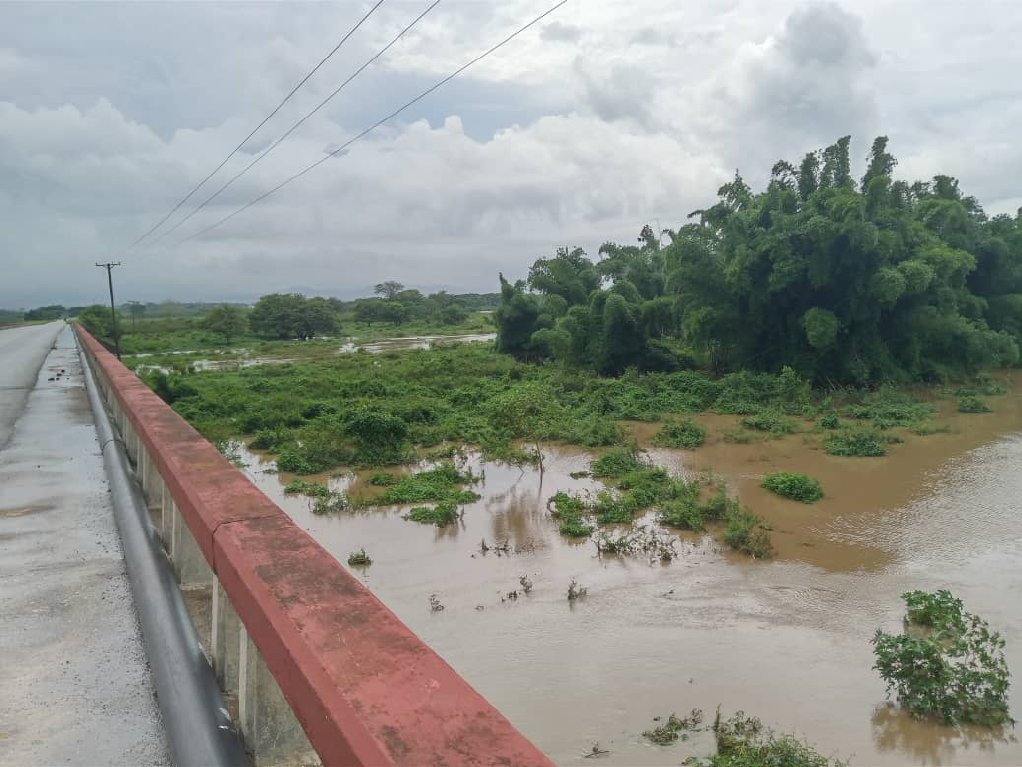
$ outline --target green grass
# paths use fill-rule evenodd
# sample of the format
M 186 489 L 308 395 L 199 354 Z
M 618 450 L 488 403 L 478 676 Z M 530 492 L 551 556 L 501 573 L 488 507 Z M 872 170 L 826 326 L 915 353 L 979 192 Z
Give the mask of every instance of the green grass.
M 779 471 L 766 474 L 761 484 L 762 487 L 784 497 L 805 503 L 814 503 L 823 497 L 823 491 L 820 482 L 803 473 Z
M 652 440 L 654 445 L 665 447 L 689 449 L 696 449 L 704 443 L 706 436 L 706 431 L 700 425 L 688 419 L 666 422 Z
M 476 482 L 477 478 L 469 472 L 460 472 L 452 463 L 444 463 L 436 467 L 402 477 L 388 486 L 382 494 L 366 503 L 373 505 L 402 505 L 429 502 L 436 502 L 449 505 L 461 505 L 479 500 L 480 496 L 474 492 L 461 487 Z
M 726 545 L 755 559 L 767 559 L 773 555 L 773 549 L 768 532 L 760 518 L 748 510 L 740 510 L 736 509 L 728 512 L 725 518 L 726 522 L 723 538 Z
M 284 494 L 300 494 L 315 498 L 328 498 L 332 493 L 329 487 L 323 484 L 295 478 L 290 481 L 284 488 Z
M 878 457 L 886 454 L 888 439 L 880 430 L 868 427 L 858 426 L 839 429 L 824 441 L 824 449 L 829 455 L 852 457 Z
M 431 524 L 440 527 L 454 523 L 459 518 L 460 514 L 456 503 L 444 502 L 432 507 L 427 506 L 412 508 L 404 518 L 423 524 Z
M 976 414 L 992 412 L 992 408 L 989 407 L 983 399 L 975 395 L 962 395 L 958 397 L 958 411 L 963 413 Z
M 780 437 L 797 431 L 797 425 L 793 420 L 778 412 L 770 410 L 763 410 L 745 416 L 740 419 L 741 426 L 747 429 L 753 431 L 766 433 L 774 437 Z

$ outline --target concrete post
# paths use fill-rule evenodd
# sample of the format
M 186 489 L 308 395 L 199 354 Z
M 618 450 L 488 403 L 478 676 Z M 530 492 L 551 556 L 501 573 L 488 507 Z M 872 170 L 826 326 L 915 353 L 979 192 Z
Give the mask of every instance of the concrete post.
M 255 767 L 275 767 L 281 765 L 320 765 L 321 762 L 273 677 L 247 633 L 242 626 L 239 635 L 239 725 L 245 750 L 250 756 Z

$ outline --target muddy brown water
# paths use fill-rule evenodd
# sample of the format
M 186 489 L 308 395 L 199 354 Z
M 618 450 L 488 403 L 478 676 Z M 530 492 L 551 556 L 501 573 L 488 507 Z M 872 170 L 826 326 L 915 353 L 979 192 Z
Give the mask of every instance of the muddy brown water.
M 577 543 L 559 536 L 545 503 L 556 490 L 592 491 L 594 480 L 568 476 L 587 467 L 589 456 L 577 449 L 546 445 L 542 472 L 470 460 L 485 477 L 475 489 L 484 497 L 466 508 L 459 524 L 440 529 L 403 520 L 404 508 L 381 508 L 323 517 L 312 515 L 307 499 L 282 494 L 287 477 L 272 473 L 272 462 L 244 451 L 252 479 L 340 560 L 363 546 L 375 561 L 366 569 L 351 568 L 388 606 L 558 764 L 579 764 L 595 742 L 611 753 L 598 759 L 606 765 L 676 765 L 687 756 L 711 753 L 712 737 L 705 732 L 669 747 L 653 746 L 640 735 L 656 716 L 702 708 L 710 721 L 718 704 L 725 714 L 741 709 L 779 730 L 803 735 L 823 753 L 851 760 L 854 765 L 1022 765 L 1022 747 L 1013 731 L 959 731 L 912 720 L 885 703 L 884 685 L 873 670 L 870 639 L 877 628 L 898 632 L 903 611 L 899 596 L 905 590 L 950 588 L 1006 638 L 1009 668 L 1022 675 L 1022 377 L 1015 376 L 1013 394 L 992 398 L 993 415 L 960 415 L 941 405 L 951 433 L 911 437 L 878 460 L 826 456 L 811 435 L 747 445 L 731 445 L 714 436 L 734 421 L 724 416 L 701 416 L 712 437 L 695 452 L 650 449 L 653 460 L 680 473 L 712 469 L 772 526 L 777 558 L 758 563 L 722 550 L 709 536 L 681 540 L 678 558 L 666 565 L 641 558 L 598 557 L 592 542 Z M 826 497 L 815 505 L 803 505 L 778 498 L 758 488 L 764 470 L 802 470 L 822 480 Z M 586 598 L 569 604 L 565 594 L 572 577 L 589 590 Z M 360 492 L 364 476 L 330 479 L 334 488 Z M 655 426 L 632 424 L 637 437 L 648 438 Z M 446 609 L 431 613 L 429 595 L 435 594 Z M 534 586 L 524 595 L 518 579 L 525 574 Z M 492 545 L 505 540 L 511 553 L 495 552 Z

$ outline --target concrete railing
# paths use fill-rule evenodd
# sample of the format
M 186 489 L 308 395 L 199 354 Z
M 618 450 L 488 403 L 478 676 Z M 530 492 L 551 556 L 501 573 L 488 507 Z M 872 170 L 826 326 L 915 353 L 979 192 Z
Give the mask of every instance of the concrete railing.
M 178 415 L 79 325 L 75 329 L 109 413 L 120 433 L 148 503 L 153 524 L 163 542 L 204 649 L 228 701 L 246 749 L 257 766 L 279 764 L 366 765 L 499 765 L 530 767 L 552 763 L 357 580 Z

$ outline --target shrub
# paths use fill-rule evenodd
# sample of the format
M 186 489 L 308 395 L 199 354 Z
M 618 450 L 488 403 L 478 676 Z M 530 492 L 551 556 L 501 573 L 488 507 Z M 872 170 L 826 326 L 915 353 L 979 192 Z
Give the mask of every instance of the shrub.
M 879 430 L 866 427 L 851 427 L 838 430 L 824 442 L 824 448 L 827 454 L 838 456 L 875 457 L 886 455 L 886 440 Z
M 653 439 L 653 443 L 657 446 L 690 449 L 696 449 L 704 443 L 706 436 L 706 431 L 699 425 L 693 421 L 687 419 L 678 421 L 667 421 Z
M 764 410 L 741 418 L 741 425 L 750 430 L 768 433 L 773 436 L 779 437 L 796 432 L 796 425 L 791 419 L 775 411 Z
M 818 424 L 820 428 L 831 430 L 839 428 L 840 422 L 837 414 L 832 412 L 824 415 L 819 419 Z
M 812 503 L 823 497 L 823 490 L 818 480 L 813 479 L 802 473 L 780 471 L 766 474 L 760 486 L 784 497 L 805 503 Z
M 579 517 L 566 517 L 560 521 L 559 532 L 563 535 L 571 537 L 586 537 L 592 532 L 591 528 Z
M 662 722 L 648 730 L 643 732 L 643 736 L 657 745 L 669 745 L 677 740 L 683 731 L 696 729 L 703 721 L 703 712 L 699 709 L 693 709 L 685 718 L 678 718 L 673 712 L 664 720 L 660 717 L 655 717 L 654 722 Z
M 369 484 L 373 486 L 388 487 L 396 484 L 399 480 L 397 475 L 386 472 L 378 472 L 372 474 L 368 480 Z
M 760 518 L 747 510 L 734 509 L 726 515 L 726 526 L 724 534 L 724 542 L 731 548 L 744 553 L 755 559 L 764 559 L 772 557 L 773 549 L 769 535 Z
M 639 451 L 634 447 L 624 449 L 618 449 L 609 451 L 591 463 L 591 475 L 598 478 L 616 477 L 644 468 L 645 464 L 639 459 Z
M 425 524 L 433 524 L 439 527 L 454 523 L 459 517 L 459 512 L 457 506 L 452 503 L 441 503 L 433 507 L 417 507 L 410 510 L 405 519 Z
M 874 667 L 886 682 L 889 695 L 893 691 L 902 707 L 918 718 L 938 718 L 950 726 L 965 723 L 994 726 L 1012 722 L 1008 712 L 1007 697 L 1009 674 L 1003 650 L 1005 641 L 981 619 L 964 611 L 962 602 L 945 589 L 932 593 L 913 591 L 902 595 L 908 609 L 905 633 L 894 635 L 878 630 L 872 641 L 876 660 Z
M 374 502 L 380 505 L 437 502 L 456 505 L 474 502 L 481 497 L 472 491 L 460 489 L 460 485 L 477 481 L 471 473 L 461 473 L 451 463 L 444 463 L 435 468 L 402 477 L 390 486 Z
M 372 560 L 363 547 L 359 551 L 350 553 L 347 559 L 349 566 L 362 567 L 366 567 L 372 564 Z
M 965 395 L 958 398 L 958 411 L 964 413 L 971 413 L 975 414 L 992 412 L 992 409 L 979 396 L 973 395 Z
M 877 428 L 886 429 L 896 426 L 905 426 L 931 416 L 937 410 L 932 404 L 921 402 L 910 395 L 888 388 L 883 388 L 878 391 L 866 395 L 860 404 L 847 408 L 847 416 L 860 420 L 870 420 Z
M 758 718 L 748 717 L 740 711 L 730 718 L 722 721 L 719 712 L 713 725 L 717 753 L 709 759 L 708 767 L 832 767 L 843 767 L 843 763 L 838 760 L 831 760 L 815 751 L 812 747 L 790 735 L 777 735 L 772 730 L 766 729 Z
M 315 498 L 326 498 L 330 496 L 332 492 L 329 487 L 320 483 L 306 481 L 301 479 L 295 478 L 290 481 L 284 488 L 284 494 L 300 494 Z

